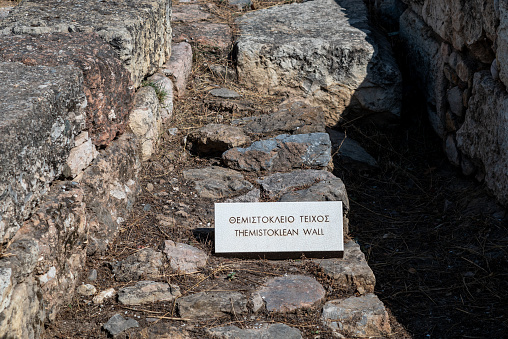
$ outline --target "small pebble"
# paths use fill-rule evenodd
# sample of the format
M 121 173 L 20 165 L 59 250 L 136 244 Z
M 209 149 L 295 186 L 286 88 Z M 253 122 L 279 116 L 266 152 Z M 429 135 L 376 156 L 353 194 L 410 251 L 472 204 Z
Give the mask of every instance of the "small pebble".
M 96 287 L 90 284 L 84 284 L 79 286 L 78 285 L 77 292 L 81 295 L 86 296 L 90 296 L 95 294 L 97 292 Z
M 97 271 L 96 269 L 92 269 L 89 273 L 87 280 L 90 281 L 96 281 L 97 279 Z
M 154 189 L 154 187 L 152 183 L 149 183 L 146 185 L 146 189 L 150 192 L 152 192 Z

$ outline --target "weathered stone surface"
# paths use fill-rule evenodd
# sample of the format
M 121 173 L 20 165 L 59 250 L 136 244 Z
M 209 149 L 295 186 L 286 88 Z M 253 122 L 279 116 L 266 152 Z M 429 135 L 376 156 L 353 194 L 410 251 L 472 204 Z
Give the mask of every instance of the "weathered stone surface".
M 252 5 L 252 1 L 250 0 L 228 0 L 228 3 L 232 6 L 236 7 L 239 10 L 250 9 Z
M 63 169 L 63 175 L 68 178 L 75 178 L 79 174 L 97 157 L 98 153 L 90 138 L 88 138 L 88 132 L 83 132 L 76 137 L 75 143 L 75 147 L 70 150 L 69 156 Z M 77 142 L 81 135 L 84 141 Z
M 154 73 L 166 60 L 170 54 L 171 28 L 170 24 L 171 2 L 166 0 L 139 0 L 115 2 L 97 2 L 91 3 L 85 0 L 30 0 L 22 2 L 0 24 L 0 35 L 23 34 L 39 35 L 53 33 L 83 32 L 88 33 L 95 32 L 113 47 L 117 55 L 124 65 L 130 72 L 134 86 L 138 87 L 146 75 Z
M 264 178 L 256 180 L 261 186 L 264 192 L 270 198 L 280 197 L 282 195 L 298 187 L 303 186 L 310 185 L 323 180 L 331 180 L 336 178 L 332 173 L 322 170 L 295 170 L 288 173 L 276 173 Z
M 113 268 L 113 272 L 117 281 L 129 281 L 150 278 L 155 278 L 160 275 L 159 270 L 162 265 L 163 254 L 150 248 L 144 248 L 129 256 L 125 259 L 112 264 Z
M 204 10 L 204 6 L 197 4 L 190 4 L 186 5 L 174 6 L 172 9 L 172 22 L 189 22 L 202 21 L 207 19 L 211 17 L 211 14 Z
M 226 99 L 233 98 L 237 98 L 241 96 L 236 92 L 232 90 L 230 90 L 226 88 L 215 88 L 217 89 L 212 89 L 209 93 L 213 96 L 223 98 L 228 98 Z
M 252 188 L 252 184 L 245 180 L 242 174 L 233 170 L 215 166 L 198 169 L 192 169 L 183 171 L 184 179 L 193 181 L 195 185 L 194 187 L 198 195 L 205 198 L 213 198 L 213 199 L 230 196 Z
M 508 95 L 505 88 L 498 82 L 494 81 L 488 71 L 475 74 L 472 94 L 466 114 L 464 123 L 457 133 L 457 144 L 460 150 L 476 162 L 482 162 L 485 173 L 485 181 L 487 185 L 494 193 L 501 203 L 508 204 L 508 113 Z
M 171 285 L 167 283 L 148 281 L 141 281 L 132 286 L 125 287 L 119 290 L 118 295 L 118 300 L 121 304 L 128 305 L 137 305 L 162 301 L 171 301 L 180 296 L 181 295 L 179 287 L 175 285 Z
M 107 323 L 103 326 L 105 330 L 109 332 L 110 335 L 114 336 L 131 328 L 135 328 L 139 327 L 139 323 L 135 320 L 131 318 L 126 319 L 120 314 L 116 314 L 109 319 Z
M 264 115 L 233 121 L 237 125 L 242 125 L 245 131 L 252 134 L 279 134 L 283 133 L 292 134 L 303 134 L 319 132 L 325 132 L 325 127 L 324 114 L 322 110 L 316 107 L 311 106 L 301 101 L 293 100 L 280 106 L 277 112 L 268 115 Z
M 228 203 L 247 202 L 259 202 L 260 198 L 260 193 L 261 193 L 259 189 L 254 189 L 243 195 L 229 199 L 228 199 L 223 202 Z
M 77 293 L 84 296 L 90 296 L 95 295 L 95 294 L 97 291 L 96 287 L 90 284 L 82 284 L 81 286 L 80 284 L 76 290 Z
M 370 293 L 374 293 L 374 289 L 376 281 L 374 274 L 372 270 L 365 259 L 365 255 L 361 252 L 360 247 L 355 241 L 350 241 L 344 245 L 344 257 L 341 259 L 329 259 L 315 260 L 326 275 L 333 279 L 334 279 L 334 287 L 347 291 L 358 292 L 361 294 Z
M 22 245 L 23 252 L 17 252 L 18 255 L 25 258 L 11 258 L 2 261 L 0 265 L 6 265 L 10 260 L 10 265 L 3 267 L 12 267 L 15 275 L 24 267 L 22 275 L 26 276 L 30 274 L 37 275 L 40 283 L 42 296 L 45 302 L 45 313 L 49 320 L 53 320 L 61 305 L 68 303 L 71 299 L 82 267 L 85 261 L 87 235 L 84 196 L 83 190 L 74 182 L 58 182 L 53 184 L 50 190 L 44 197 L 39 207 L 31 218 L 26 222 L 13 239 L 13 245 L 29 243 L 33 242 L 35 246 Z M 20 261 L 27 263 L 26 255 L 28 254 L 36 260 L 33 266 L 19 265 Z
M 256 293 L 262 297 L 266 304 L 266 309 L 270 312 L 277 312 L 286 313 L 293 312 L 299 309 L 305 309 L 312 308 L 319 304 L 325 298 L 326 292 L 322 286 L 313 278 L 300 275 L 287 275 L 287 276 L 272 278 L 267 281 Z
M 189 41 L 193 41 L 205 47 L 214 47 L 222 49 L 226 49 L 231 45 L 232 37 L 231 29 L 228 24 L 212 23 L 206 23 L 199 22 L 195 23 L 191 23 L 187 25 L 179 25 L 173 28 L 174 42 Z
M 241 128 L 227 125 L 217 124 L 209 124 L 193 132 L 188 135 L 188 144 L 191 150 L 197 153 L 206 154 L 221 154 L 230 148 L 243 146 L 251 142 L 250 138 L 245 134 Z
M 340 178 L 331 179 L 323 180 L 315 184 L 308 188 L 300 190 L 289 192 L 282 195 L 279 201 L 284 202 L 318 201 L 343 201 L 343 226 L 344 234 L 349 234 L 349 223 L 348 219 L 349 207 L 349 202 L 346 189 L 344 184 Z
M 158 323 L 152 324 L 148 327 L 143 329 L 136 333 L 129 333 L 129 338 L 136 339 L 190 339 L 192 338 L 189 333 L 180 326 L 179 325 L 175 326 L 167 323 L 161 322 L 156 322 Z
M 186 273 L 196 272 L 198 268 L 205 266 L 208 258 L 208 255 L 203 251 L 195 247 L 186 244 L 180 243 L 176 243 L 170 240 L 166 240 L 164 252 L 167 256 L 170 262 L 171 267 L 175 270 Z
M 167 122 L 172 117 L 173 111 L 174 92 L 173 87 L 173 82 L 169 78 L 165 76 L 161 73 L 156 73 L 148 78 L 148 82 L 153 84 L 157 88 L 159 92 L 158 94 L 161 113 L 160 114 L 163 122 Z
M 6 17 L 11 12 L 14 7 L 12 6 L 7 6 L 5 7 L 1 7 L 0 10 L 0 20 Z
M 92 299 L 93 303 L 99 305 L 103 303 L 105 299 L 111 298 L 115 296 L 116 296 L 117 292 L 114 288 L 110 288 L 100 292 Z
M 262 170 L 277 171 L 281 171 L 308 166 L 326 167 L 331 159 L 331 144 L 328 134 L 324 133 L 312 133 L 308 134 L 289 135 L 283 134 L 271 139 L 257 141 L 247 148 L 234 148 L 227 151 L 221 157 L 228 167 L 248 171 L 258 171 Z
M 373 167 L 378 167 L 377 161 L 357 142 L 348 137 L 344 133 L 337 131 L 333 130 L 329 130 L 328 133 L 329 133 L 332 145 L 332 153 L 337 154 L 336 156 L 338 156 L 340 161 L 345 163 L 352 164 L 362 164 Z
M 263 91 L 280 91 L 305 97 L 314 105 L 322 107 L 326 113 L 327 125 L 335 125 L 346 108 L 362 109 L 380 113 L 400 114 L 400 106 L 401 76 L 391 52 L 385 48 L 386 42 L 377 43 L 369 28 L 367 10 L 363 2 L 355 0 L 318 0 L 273 7 L 248 13 L 237 20 L 240 31 L 237 45 L 238 57 L 238 75 L 241 82 L 247 85 L 255 86 Z M 351 101 L 354 94 L 356 102 Z
M 0 337 L 5 338 L 27 338 L 32 339 L 41 337 L 43 332 L 44 311 L 42 306 L 43 302 L 41 296 L 39 286 L 33 277 L 29 277 L 27 280 L 15 286 L 10 299 L 6 307 L 0 314 Z
M 284 324 L 275 323 L 275 324 L 266 325 L 261 328 L 253 329 L 241 329 L 235 326 L 218 327 L 208 330 L 208 333 L 215 338 L 232 339 L 301 339 L 302 335 L 300 331 Z
M 156 144 L 157 143 L 162 126 L 162 122 L 159 99 L 154 88 L 150 86 L 146 86 L 139 89 L 136 93 L 134 101 L 133 108 L 129 117 L 129 126 L 136 137 L 137 137 L 141 155 L 141 160 L 145 161 L 149 159 L 155 150 Z
M 173 82 L 175 92 L 175 96 L 180 97 L 185 93 L 186 88 L 192 69 L 192 50 L 191 45 L 185 42 L 172 45 L 172 53 L 168 63 L 163 66 L 162 71 L 165 75 L 169 77 Z
M 496 54 L 497 64 L 499 68 L 499 78 L 503 81 L 504 85 L 508 87 L 508 4 L 504 1 L 495 1 L 499 7 L 499 25 L 497 29 L 497 38 L 496 42 L 497 46 Z
M 84 111 L 86 100 L 83 92 L 81 71 L 71 66 L 53 67 L 40 66 L 30 67 L 17 63 L 8 63 L 0 62 L 0 136 L 0 165 L 2 169 L 0 173 L 0 238 L 4 242 L 10 239 L 19 228 L 24 220 L 34 212 L 34 207 L 42 195 L 47 192 L 49 183 L 61 174 L 70 150 L 74 145 L 74 138 L 84 127 L 85 118 Z
M 348 337 L 384 337 L 391 333 L 391 328 L 388 315 L 383 304 L 375 294 L 368 294 L 360 297 L 352 297 L 341 300 L 334 300 L 327 302 L 323 308 L 322 317 L 324 324 L 332 329 L 338 334 Z
M 233 314 L 239 315 L 247 313 L 247 298 L 242 294 L 238 292 L 224 292 L 202 292 L 186 296 L 178 299 L 177 301 L 177 305 L 180 316 L 183 318 L 199 319 L 206 318 L 220 317 Z
M 106 146 L 118 135 L 124 132 L 134 93 L 129 73 L 118 59 L 113 48 L 102 40 L 96 33 L 75 33 L 71 34 L 46 34 L 35 37 L 29 36 L 0 36 L 0 60 L 11 61 L 18 61 L 29 66 L 40 65 L 57 67 L 64 65 L 75 66 L 83 72 L 83 89 L 86 96 L 87 104 L 85 109 L 86 115 L 86 127 L 94 144 L 98 146 Z
M 140 188 L 138 174 L 141 164 L 135 137 L 130 133 L 124 133 L 120 138 L 112 142 L 106 150 L 102 152 L 88 168 L 74 181 L 79 181 L 84 190 L 84 201 L 87 207 L 88 239 L 87 254 L 91 255 L 97 252 L 102 253 L 106 250 L 109 243 L 117 234 L 120 225 L 127 216 L 133 205 Z

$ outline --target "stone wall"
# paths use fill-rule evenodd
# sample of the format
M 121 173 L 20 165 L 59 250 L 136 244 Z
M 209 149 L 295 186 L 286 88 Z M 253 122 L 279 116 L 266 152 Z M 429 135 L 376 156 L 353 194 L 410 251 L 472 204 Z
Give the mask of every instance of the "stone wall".
M 408 7 L 400 17 L 400 35 L 407 54 L 406 58 L 413 65 L 413 74 L 426 94 L 429 119 L 435 131 L 443 140 L 443 146 L 451 163 L 459 167 L 465 175 L 475 175 L 478 180 L 483 180 L 503 205 L 508 203 L 508 94 L 506 90 L 508 83 L 508 7 L 507 1 L 487 0 L 403 0 Z
M 136 91 L 144 78 L 156 72 L 170 57 L 171 30 L 170 26 L 171 0 L 144 0 L 105 2 L 40 0 L 36 1 L 25 0 L 0 21 L 0 151 L 0 338 L 37 338 L 43 336 L 44 322 L 53 320 L 60 307 L 70 301 L 87 254 L 104 252 L 130 210 L 139 191 L 138 175 L 141 161 L 149 158 L 159 135 L 162 121 L 170 117 L 169 106 L 150 99 L 155 95 L 152 86 Z M 137 133 L 128 126 L 144 123 L 144 134 Z M 143 115 L 143 105 L 150 101 L 150 113 Z

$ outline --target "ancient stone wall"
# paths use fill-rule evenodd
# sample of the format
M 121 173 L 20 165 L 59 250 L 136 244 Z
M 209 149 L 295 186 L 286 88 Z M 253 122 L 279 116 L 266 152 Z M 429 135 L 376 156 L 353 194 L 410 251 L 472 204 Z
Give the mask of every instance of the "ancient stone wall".
M 142 0 L 106 2 L 39 0 L 25 0 L 0 21 L 0 159 L 0 338 L 37 338 L 43 336 L 44 322 L 53 320 L 61 306 L 70 301 L 87 254 L 104 252 L 130 210 L 139 191 L 138 175 L 141 161 L 149 158 L 159 135 L 162 120 L 171 117 L 170 104 L 151 100 L 155 96 L 153 87 L 143 87 L 142 91 L 136 91 L 145 77 L 156 72 L 170 57 L 171 31 L 170 24 L 171 0 Z M 143 134 L 137 133 L 130 127 L 140 120 L 146 125 Z M 143 111 L 146 102 L 150 102 L 150 114 L 132 114 L 133 110 Z M 157 78 L 162 84 L 172 86 L 170 80 Z
M 425 92 L 427 100 L 427 109 L 431 124 L 436 132 L 443 140 L 443 146 L 451 163 L 461 168 L 465 175 L 475 175 L 478 180 L 485 180 L 486 184 L 503 204 L 508 204 L 508 92 L 508 5 L 506 1 L 488 0 L 403 0 L 408 7 L 400 17 L 400 36 L 405 46 L 407 60 L 412 64 L 413 74 Z

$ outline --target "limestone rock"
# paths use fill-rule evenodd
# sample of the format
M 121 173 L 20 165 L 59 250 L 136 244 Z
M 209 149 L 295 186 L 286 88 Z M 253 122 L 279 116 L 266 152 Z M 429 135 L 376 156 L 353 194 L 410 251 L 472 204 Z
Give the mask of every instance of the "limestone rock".
M 218 327 L 208 330 L 208 333 L 215 338 L 232 339 L 257 339 L 261 338 L 272 339 L 299 339 L 303 338 L 300 331 L 284 324 L 277 323 L 275 324 L 266 325 L 261 328 L 255 329 L 241 329 L 235 326 Z
M 181 243 L 176 243 L 170 240 L 166 240 L 164 252 L 167 256 L 170 262 L 171 267 L 176 271 L 180 271 L 186 273 L 191 273 L 197 271 L 198 268 L 205 266 L 208 258 L 207 254 L 203 251 L 199 249 L 189 245 Z
M 346 108 L 400 115 L 401 76 L 391 52 L 386 47 L 386 41 L 377 42 L 368 25 L 367 9 L 362 1 L 342 0 L 318 0 L 272 7 L 245 14 L 237 20 L 240 32 L 237 44 L 238 73 L 239 79 L 244 84 L 254 86 L 264 91 L 279 91 L 305 97 L 311 104 L 322 107 L 326 113 L 326 121 L 329 126 L 335 125 Z M 356 101 L 352 102 L 353 95 Z
M 329 259 L 315 260 L 326 275 L 335 280 L 333 285 L 342 290 L 355 292 L 356 290 L 361 294 L 370 293 L 374 293 L 374 289 L 376 281 L 374 274 L 365 259 L 365 255 L 361 252 L 360 247 L 355 241 L 350 241 L 344 245 L 344 257 L 341 259 Z
M 178 25 L 173 28 L 174 36 L 174 41 L 178 42 L 185 41 L 193 41 L 205 47 L 213 47 L 222 49 L 226 49 L 231 45 L 232 35 L 231 29 L 228 24 L 196 22 L 197 23 L 190 23 L 187 25 Z
M 241 96 L 236 92 L 232 90 L 230 90 L 226 88 L 217 88 L 215 89 L 214 89 L 209 92 L 212 96 L 229 99 L 232 98 L 237 98 Z
M 300 275 L 289 275 L 281 277 L 271 278 L 257 292 L 263 299 L 266 303 L 266 307 L 269 312 L 289 313 L 301 309 L 307 309 L 315 306 L 324 300 L 326 293 L 323 287 L 313 278 Z
M 12 272 L 12 268 L 8 267 L 2 267 L 0 270 L 0 314 L 9 303 L 11 298 L 13 289 Z
M 135 328 L 139 327 L 139 323 L 135 320 L 131 318 L 126 319 L 120 314 L 116 314 L 110 318 L 106 324 L 103 325 L 104 329 L 110 333 L 110 335 L 114 336 L 131 328 Z
M 0 60 L 11 61 L 18 61 L 29 66 L 40 65 L 56 67 L 65 65 L 74 66 L 80 69 L 83 74 L 83 89 L 86 96 L 86 105 L 84 106 L 86 115 L 86 127 L 95 146 L 107 146 L 111 141 L 125 130 L 127 119 L 134 95 L 134 91 L 129 73 L 118 59 L 113 48 L 94 33 L 75 33 L 73 34 L 47 34 L 35 37 L 31 36 L 0 36 Z
M 508 121 L 506 117 L 506 112 L 508 105 L 508 95 L 504 87 L 498 82 L 494 81 L 488 71 L 475 73 L 473 85 L 473 91 L 462 127 L 457 132 L 457 147 L 470 158 L 482 162 L 485 172 L 485 182 L 502 204 L 508 204 L 508 154 Z
M 150 278 L 155 278 L 160 275 L 159 270 L 163 264 L 162 262 L 163 254 L 150 248 L 144 248 L 129 256 L 125 259 L 117 262 L 113 264 L 113 272 L 117 281 L 129 281 Z
M 132 286 L 125 287 L 119 290 L 118 295 L 118 301 L 124 305 L 137 305 L 162 301 L 172 301 L 181 295 L 179 287 L 175 285 L 171 285 L 167 283 L 148 281 L 141 281 Z
M 336 151 L 340 161 L 347 164 L 355 164 L 364 165 L 372 167 L 378 167 L 378 163 L 359 143 L 352 139 L 348 137 L 343 133 L 338 131 L 332 130 L 328 130 L 332 144 L 332 151 L 335 155 Z
M 259 189 L 254 189 L 243 195 L 228 199 L 223 202 L 227 203 L 248 202 L 259 202 L 260 198 L 260 193 L 261 193 Z
M 79 285 L 77 289 L 77 293 L 84 296 L 89 296 L 93 295 L 97 292 L 96 287 L 90 284 L 81 284 L 83 285 Z
M 162 126 L 162 122 L 159 99 L 158 98 L 155 89 L 150 86 L 146 86 L 139 89 L 136 93 L 134 101 L 133 108 L 129 117 L 129 126 L 134 134 L 138 137 L 139 141 L 138 140 L 142 160 L 145 161 L 149 159 L 155 150 L 156 143 L 157 143 Z
M 169 78 L 165 76 L 161 73 L 156 73 L 147 79 L 158 89 L 158 93 L 156 92 L 158 96 L 160 105 L 161 114 L 161 118 L 163 122 L 168 122 L 171 117 L 173 113 L 173 102 L 174 98 L 173 87 L 173 82 Z
M 318 201 L 342 201 L 343 205 L 343 215 L 344 213 L 343 222 L 344 234 L 349 234 L 349 228 L 348 216 L 349 210 L 349 202 L 346 189 L 344 184 L 340 178 L 334 178 L 321 181 L 313 185 L 308 188 L 294 191 L 283 194 L 279 200 L 279 201 L 284 202 Z
M 334 300 L 327 302 L 323 308 L 322 317 L 323 323 L 332 329 L 338 334 L 348 337 L 384 337 L 390 334 L 391 328 L 388 315 L 382 302 L 373 294 L 369 294 L 359 297 L 352 297 L 341 300 Z
M 139 0 L 115 2 L 97 2 L 91 3 L 85 0 L 65 1 L 55 0 L 29 0 L 19 4 L 13 12 L 0 23 L 0 35 L 25 34 L 38 35 L 53 33 L 84 32 L 90 33 L 94 32 L 111 45 L 124 66 L 130 73 L 134 86 L 138 87 L 147 74 L 153 74 L 163 63 L 170 54 L 171 28 L 170 24 L 171 2 L 164 0 Z M 84 43 L 83 48 L 88 48 L 88 43 Z
M 205 154 L 221 154 L 230 148 L 243 146 L 251 142 L 250 138 L 246 135 L 241 128 L 237 127 L 219 124 L 209 124 L 195 131 L 188 135 L 188 141 L 190 144 L 190 148 L 195 152 Z
M 324 114 L 322 110 L 316 107 L 311 106 L 301 101 L 290 101 L 278 107 L 280 108 L 273 114 L 257 116 L 233 121 L 238 125 L 243 125 L 244 130 L 248 133 L 253 134 L 279 134 L 283 133 L 292 134 L 302 134 L 320 132 L 325 132 L 325 127 Z
M 39 66 L 29 67 L 19 63 L 10 63 L 0 62 L 0 86 L 2 95 L 0 97 L 0 152 L 0 190 L 2 197 L 0 204 L 0 238 L 4 242 L 8 241 L 32 213 L 42 194 L 47 192 L 50 183 L 61 174 L 70 150 L 74 145 L 74 138 L 84 127 L 85 118 L 84 111 L 86 100 L 83 92 L 81 72 L 77 68 L 70 66 L 53 67 Z
M 76 143 L 75 147 L 70 150 L 69 156 L 63 170 L 63 175 L 69 178 L 75 178 L 79 174 L 97 157 L 98 153 L 95 147 L 92 142 L 88 137 L 88 132 L 82 132 L 81 135 L 85 135 L 86 140 L 79 145 Z M 75 138 L 78 139 L 79 136 Z
M 329 180 L 337 178 L 329 172 L 322 170 L 294 170 L 287 173 L 276 173 L 264 178 L 256 180 L 261 186 L 264 193 L 268 195 L 269 198 L 274 198 L 282 195 L 292 190 L 297 187 L 302 186 L 310 185 L 323 180 Z
M 12 6 L 7 6 L 5 7 L 1 7 L 0 10 L 0 20 L 6 17 L 11 12 L 14 7 Z
M 173 81 L 175 92 L 174 92 L 176 97 L 181 97 L 185 92 L 188 80 L 192 70 L 192 50 L 191 45 L 185 42 L 172 45 L 172 53 L 168 63 L 163 66 L 162 72 Z
M 195 185 L 194 187 L 198 195 L 205 198 L 213 198 L 213 199 L 230 196 L 252 188 L 252 184 L 245 180 L 242 174 L 236 171 L 215 166 L 198 169 L 192 169 L 183 171 L 184 179 L 193 181 Z
M 93 299 L 93 303 L 99 305 L 103 303 L 105 299 L 106 299 L 114 297 L 117 293 L 115 289 L 113 288 L 109 288 L 98 293 Z
M 199 319 L 206 318 L 220 317 L 233 314 L 239 315 L 247 313 L 247 298 L 242 294 L 238 292 L 201 292 L 190 295 L 177 299 L 177 305 L 180 316 L 183 318 Z
M 331 144 L 328 134 L 324 133 L 312 133 L 308 134 L 289 135 L 283 134 L 271 139 L 257 141 L 247 148 L 234 148 L 227 151 L 221 156 L 228 167 L 248 171 L 258 171 L 262 170 L 277 171 L 289 170 L 293 168 L 299 168 L 303 166 L 309 166 L 326 167 L 331 159 Z

